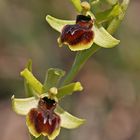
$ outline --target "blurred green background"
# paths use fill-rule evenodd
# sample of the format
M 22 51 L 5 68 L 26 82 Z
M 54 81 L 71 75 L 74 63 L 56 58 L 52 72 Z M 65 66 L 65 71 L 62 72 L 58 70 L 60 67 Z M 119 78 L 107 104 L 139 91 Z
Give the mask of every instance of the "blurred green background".
M 86 124 L 79 128 L 74 130 L 63 130 L 57 140 L 84 140 L 88 139 L 93 140 L 140 140 L 140 20 L 139 16 L 140 10 L 140 0 L 132 0 L 124 20 L 117 32 L 115 36 L 122 41 L 118 47 L 111 49 L 102 49 L 95 54 L 86 64 L 75 80 L 81 81 L 85 88 L 82 93 L 78 93 L 65 100 L 67 101 L 62 101 L 62 106 L 70 112 L 87 120 Z M 11 104 L 10 97 L 14 94 L 18 97 L 24 97 L 23 79 L 19 75 L 20 72 L 24 67 L 30 57 L 33 61 L 33 72 L 39 80 L 43 82 L 46 70 L 51 67 L 57 67 L 68 71 L 74 59 L 75 53 L 71 52 L 67 47 L 59 48 L 58 47 L 56 40 L 59 34 L 49 27 L 49 26 L 45 20 L 45 15 L 50 14 L 56 17 L 66 19 L 74 19 L 76 15 L 76 12 L 68 0 L 20 0 L 0 0 L 0 140 L 23 140 L 28 139 L 28 134 L 25 123 L 25 118 L 17 115 L 11 110 Z

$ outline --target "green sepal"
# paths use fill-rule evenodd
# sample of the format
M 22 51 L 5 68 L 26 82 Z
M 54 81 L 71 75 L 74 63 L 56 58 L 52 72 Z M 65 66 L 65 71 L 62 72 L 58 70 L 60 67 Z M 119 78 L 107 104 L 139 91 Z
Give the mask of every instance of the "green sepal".
M 96 19 L 97 24 L 98 23 L 102 23 L 112 19 L 113 18 L 121 14 L 122 12 L 122 10 L 120 4 L 115 4 L 117 5 L 114 5 L 111 9 L 98 13 L 95 15 Z
M 94 41 L 95 39 L 95 44 L 96 44 L 101 47 L 106 48 L 111 48 L 119 44 L 120 42 L 120 41 L 111 36 L 104 28 L 104 27 L 100 25 L 98 26 L 95 25 L 93 28 L 94 33 L 95 31 L 95 36 Z
M 27 115 L 29 111 L 33 108 L 36 108 L 38 104 L 38 99 L 36 99 L 35 97 L 23 98 L 18 99 L 20 98 L 16 98 L 15 99 L 14 94 L 11 99 L 12 99 L 12 107 L 14 111 L 18 114 L 23 115 Z
M 48 92 L 49 89 L 53 87 L 57 87 L 60 80 L 65 74 L 65 71 L 64 71 L 60 69 L 51 68 L 49 69 L 48 70 L 45 80 L 43 87 L 43 92 L 45 92 L 43 93 Z
M 78 91 L 82 91 L 83 89 L 83 88 L 80 82 L 75 82 L 77 83 L 72 83 L 62 87 L 58 89 L 58 94 L 55 96 L 59 99 L 60 99 L 67 95 L 70 95 L 74 92 Z
M 68 24 L 68 25 L 72 25 L 76 23 L 76 21 L 74 20 L 63 20 L 55 18 L 49 15 L 47 15 L 46 18 L 46 20 L 52 28 L 59 32 L 61 32 L 64 26 Z
M 58 114 L 60 116 L 61 120 L 61 127 L 69 129 L 73 129 L 76 128 L 85 123 L 85 120 L 83 119 L 78 118 L 72 115 L 65 111 L 59 106 L 57 106 L 55 110 L 56 114 Z
M 38 95 L 42 94 L 42 90 L 43 86 L 34 76 L 26 67 L 20 74 L 22 75 L 20 76 L 23 76 L 27 81 L 30 86 L 35 90 L 37 95 Z
M 99 26 L 95 24 L 94 26 L 93 24 L 93 31 L 95 35 L 94 42 L 96 44 L 100 46 L 100 47 L 107 48 L 111 48 L 119 44 L 120 41 L 111 36 L 104 28 L 104 27 L 100 25 L 101 26 Z M 68 25 L 75 24 L 75 21 L 71 21 L 65 20 L 57 19 L 49 15 L 46 18 L 47 21 L 51 27 L 60 32 L 61 32 L 64 26 L 70 24 Z

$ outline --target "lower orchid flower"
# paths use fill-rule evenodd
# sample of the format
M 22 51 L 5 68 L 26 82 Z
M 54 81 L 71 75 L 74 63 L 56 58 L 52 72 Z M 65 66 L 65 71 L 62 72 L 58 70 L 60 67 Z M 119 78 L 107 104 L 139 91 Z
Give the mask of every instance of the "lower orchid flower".
M 60 88 L 58 88 L 54 87 L 60 79 L 60 77 L 64 74 L 62 70 L 54 69 L 49 69 L 48 71 L 47 78 L 43 86 L 33 75 L 27 68 L 21 72 L 21 75 L 25 78 L 26 82 L 34 92 L 33 91 L 34 96 L 33 97 L 25 98 L 21 98 L 19 99 L 14 97 L 14 94 L 12 97 L 12 106 L 14 110 L 17 114 L 24 115 L 26 115 L 26 124 L 28 128 L 30 133 L 35 137 L 37 138 L 41 135 L 47 136 L 49 140 L 53 140 L 59 135 L 61 127 L 67 128 L 68 129 L 72 129 L 78 127 L 83 124 L 85 120 L 75 117 L 70 114 L 62 109 L 58 104 L 60 99 L 67 95 L 71 94 L 71 93 L 76 91 L 80 91 L 83 89 L 80 83 L 78 82 L 67 85 Z

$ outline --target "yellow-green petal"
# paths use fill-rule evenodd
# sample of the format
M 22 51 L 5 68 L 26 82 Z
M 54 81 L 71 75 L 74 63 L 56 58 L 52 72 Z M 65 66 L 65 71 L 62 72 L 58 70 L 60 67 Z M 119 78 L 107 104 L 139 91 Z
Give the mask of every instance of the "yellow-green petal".
M 58 89 L 58 94 L 56 95 L 58 99 L 60 99 L 67 95 L 70 95 L 74 92 L 78 91 L 82 91 L 83 89 L 83 88 L 80 82 L 74 82 L 76 83 L 72 83 L 64 86 Z
M 37 107 L 38 103 L 38 100 L 34 97 L 27 98 L 23 98 L 19 99 L 14 97 L 14 94 L 11 99 L 12 99 L 12 107 L 14 111 L 18 114 L 23 115 L 27 115 L 29 111 L 33 108 Z
M 60 123 L 61 127 L 69 129 L 73 129 L 76 128 L 85 123 L 85 120 L 83 119 L 78 118 L 72 115 L 65 111 L 59 106 L 57 106 L 55 110 L 56 114 L 58 114 L 60 116 L 61 120 L 61 125 Z

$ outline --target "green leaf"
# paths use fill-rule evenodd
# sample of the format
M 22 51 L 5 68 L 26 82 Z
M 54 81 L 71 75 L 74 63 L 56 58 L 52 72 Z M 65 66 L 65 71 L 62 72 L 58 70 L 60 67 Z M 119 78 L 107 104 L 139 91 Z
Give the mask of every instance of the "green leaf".
M 99 45 L 101 47 L 106 48 L 110 48 L 114 47 L 114 46 L 119 44 L 120 41 L 111 36 L 103 27 L 104 26 L 99 26 L 95 25 L 94 24 L 93 29 L 95 36 L 94 40 L 95 44 Z M 48 15 L 46 18 L 46 19 L 50 25 L 51 27 L 60 32 L 61 32 L 62 28 L 66 25 L 69 24 L 73 24 L 76 22 L 74 21 L 70 21 L 57 19 L 53 17 Z
M 32 88 L 36 91 L 37 95 L 38 95 L 42 94 L 42 90 L 43 86 L 33 75 L 26 67 L 20 74 L 22 75 L 20 76 L 23 76 L 27 81 Z
M 12 107 L 14 111 L 18 114 L 23 115 L 27 115 L 29 111 L 33 108 L 36 108 L 38 104 L 38 100 L 36 99 L 35 98 L 35 97 L 24 98 L 20 99 L 14 97 L 14 94 L 11 99 L 12 99 Z
M 75 82 L 77 83 L 72 83 L 68 85 L 62 87 L 58 89 L 58 94 L 56 95 L 58 99 L 60 99 L 67 95 L 70 95 L 74 92 L 83 90 L 83 88 L 80 82 Z
M 82 11 L 81 2 L 80 0 L 70 0 L 78 12 L 81 12 Z
M 72 129 L 76 128 L 85 123 L 85 120 L 77 118 L 78 117 L 73 116 L 67 112 L 63 110 L 60 106 L 57 106 L 57 108 L 55 110 L 56 113 L 60 116 L 61 120 L 61 127 L 67 128 L 68 129 Z
M 43 92 L 47 92 L 50 88 L 55 87 L 59 86 L 58 85 L 58 83 L 63 76 L 65 75 L 65 71 L 64 71 L 60 69 L 58 69 L 50 68 L 47 73 L 43 88 Z
M 120 5 L 118 4 L 114 6 L 110 9 L 103 12 L 97 13 L 96 15 L 96 19 L 97 23 L 100 23 L 105 22 L 112 19 L 113 18 L 117 16 L 122 13 L 122 10 Z

